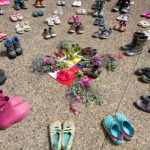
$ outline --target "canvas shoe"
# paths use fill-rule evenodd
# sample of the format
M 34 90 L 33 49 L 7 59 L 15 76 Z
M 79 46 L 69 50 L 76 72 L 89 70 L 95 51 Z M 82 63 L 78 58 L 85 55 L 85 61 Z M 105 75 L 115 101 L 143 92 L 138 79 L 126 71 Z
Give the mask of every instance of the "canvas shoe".
M 71 150 L 72 146 L 73 139 L 75 135 L 75 125 L 73 121 L 65 121 L 63 124 L 62 139 L 62 148 L 65 150 Z
M 50 26 L 49 31 L 49 32 L 52 38 L 56 37 L 56 35 L 52 28 Z
M 43 32 L 43 36 L 46 40 L 47 39 L 51 38 L 51 36 L 48 30 L 45 28 Z

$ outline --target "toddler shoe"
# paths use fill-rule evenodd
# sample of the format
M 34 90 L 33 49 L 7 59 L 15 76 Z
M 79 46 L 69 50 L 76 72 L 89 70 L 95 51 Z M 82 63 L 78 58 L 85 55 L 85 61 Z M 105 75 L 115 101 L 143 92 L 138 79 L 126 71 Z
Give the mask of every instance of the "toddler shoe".
M 46 5 L 44 1 L 45 0 L 40 0 L 40 4 L 42 8 L 45 7 L 46 7 Z
M 81 0 L 78 0 L 76 6 L 79 7 L 80 7 L 82 3 Z
M 60 20 L 58 16 L 53 16 L 53 22 L 57 25 L 61 24 L 60 23 Z
M 75 33 L 76 31 L 77 25 L 75 23 L 71 25 L 68 31 L 68 33 Z
M 47 39 L 51 38 L 51 36 L 49 32 L 50 31 L 45 28 L 43 32 L 43 36 L 46 40 Z
M 5 75 L 4 70 L 0 70 L 0 85 L 3 85 L 4 84 L 6 80 L 6 76 Z
M 63 124 L 62 140 L 62 148 L 65 150 L 71 150 L 72 146 L 73 139 L 75 134 L 75 126 L 74 122 L 70 121 L 65 121 Z
M 8 34 L 4 33 L 1 31 L 0 34 L 0 42 L 8 38 Z
M 57 35 L 56 34 L 54 31 L 50 26 L 49 28 L 49 32 L 51 37 L 53 38 Z
M 48 17 L 50 18 L 46 19 L 46 21 L 49 26 L 53 26 L 54 24 L 54 18 L 52 17 Z
M 127 140 L 131 140 L 133 137 L 135 133 L 133 128 L 131 124 L 124 115 L 118 112 L 118 113 L 115 114 L 114 119 L 119 126 L 122 133 L 125 139 L 126 138 Z
M 15 29 L 16 29 L 16 33 L 21 34 L 25 33 L 24 32 L 24 30 L 23 26 L 18 23 L 17 22 Z
M 28 21 L 24 21 L 26 22 L 22 22 L 21 26 L 22 26 L 25 32 L 29 32 L 30 31 L 30 27 Z
M 1 8 L 0 11 L 0 15 L 4 15 L 4 12 Z
M 16 13 L 11 13 L 10 18 L 11 21 L 16 22 L 18 19 Z
M 19 0 L 14 0 L 14 7 L 16 10 L 20 10 L 20 6 L 21 8 Z
M 76 32 L 79 34 L 83 34 L 84 32 L 84 27 L 81 23 L 77 25 Z
M 18 21 L 22 21 L 23 20 L 23 16 L 20 12 L 16 12 L 16 17 Z
M 40 0 L 36 0 L 34 5 L 36 5 L 34 6 L 38 8 L 41 7 L 41 5 Z
M 104 128 L 107 132 L 111 138 L 113 142 L 117 144 L 121 144 L 123 141 L 123 135 L 118 125 L 114 120 L 112 116 L 108 115 L 109 116 L 105 116 L 103 120 L 103 126 Z
M 27 3 L 23 0 L 24 1 L 20 1 L 20 7 L 23 9 L 27 9 L 28 7 Z
M 74 0 L 73 4 L 71 5 L 75 7 L 76 7 L 78 2 L 77 0 Z
M 52 150 L 61 150 L 61 140 L 62 136 L 61 131 L 61 122 L 60 121 L 56 121 L 52 123 L 49 127 L 50 138 L 51 142 L 51 146 Z

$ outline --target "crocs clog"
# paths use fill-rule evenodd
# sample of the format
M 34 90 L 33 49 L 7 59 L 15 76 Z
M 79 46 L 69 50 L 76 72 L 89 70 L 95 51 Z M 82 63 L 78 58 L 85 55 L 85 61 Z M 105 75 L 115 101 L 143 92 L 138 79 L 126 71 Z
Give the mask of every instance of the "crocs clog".
M 133 138 L 134 134 L 134 130 L 131 124 L 124 115 L 118 112 L 118 113 L 115 114 L 114 119 L 119 126 L 123 135 L 127 140 L 131 140 Z
M 123 141 L 123 135 L 118 125 L 114 120 L 112 116 L 108 115 L 109 116 L 105 116 L 103 120 L 103 126 L 104 128 L 110 136 L 113 142 L 117 144 L 121 144 Z

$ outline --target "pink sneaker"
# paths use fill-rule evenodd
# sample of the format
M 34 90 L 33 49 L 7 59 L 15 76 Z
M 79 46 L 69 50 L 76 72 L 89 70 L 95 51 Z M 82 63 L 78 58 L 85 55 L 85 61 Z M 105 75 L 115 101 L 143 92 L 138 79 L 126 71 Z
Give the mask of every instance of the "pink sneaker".
M 11 13 L 10 17 L 11 21 L 15 22 L 19 19 L 17 19 L 17 15 L 15 13 Z
M 20 21 L 23 20 L 23 16 L 20 12 L 16 12 L 17 21 L 18 20 Z
M 81 22 L 79 17 L 78 16 L 74 16 L 74 22 L 76 23 L 80 23 Z
M 20 96 L 13 96 L 9 98 L 12 105 L 14 106 L 21 105 L 19 104 L 23 103 L 23 98 Z M 8 97 L 7 99 L 7 95 L 6 97 L 4 93 L 1 89 L 0 92 L 0 101 L 7 101 Z
M 69 17 L 68 22 L 69 23 L 73 24 L 74 22 L 74 16 L 70 16 L 72 17 Z
M 9 97 L 7 97 L 7 101 L 5 100 L 0 101 L 0 129 L 5 129 L 11 126 L 17 122 L 23 119 L 28 114 L 29 110 L 29 104 L 26 102 L 24 102 L 17 106 L 16 107 L 12 106 L 11 102 L 10 101 Z

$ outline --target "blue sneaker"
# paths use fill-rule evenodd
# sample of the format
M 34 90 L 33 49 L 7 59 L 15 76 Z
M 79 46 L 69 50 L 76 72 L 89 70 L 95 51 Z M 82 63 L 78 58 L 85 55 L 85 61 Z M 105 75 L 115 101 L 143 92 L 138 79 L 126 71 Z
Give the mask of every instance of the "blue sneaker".
M 134 130 L 131 124 L 124 115 L 118 112 L 118 113 L 115 114 L 114 119 L 119 126 L 123 135 L 127 140 L 131 140 L 134 135 Z
M 107 132 L 110 136 L 113 142 L 117 144 L 121 144 L 123 141 L 123 137 L 122 132 L 121 132 L 119 127 L 114 120 L 112 116 L 108 115 L 109 116 L 104 117 L 103 122 L 103 126 Z

